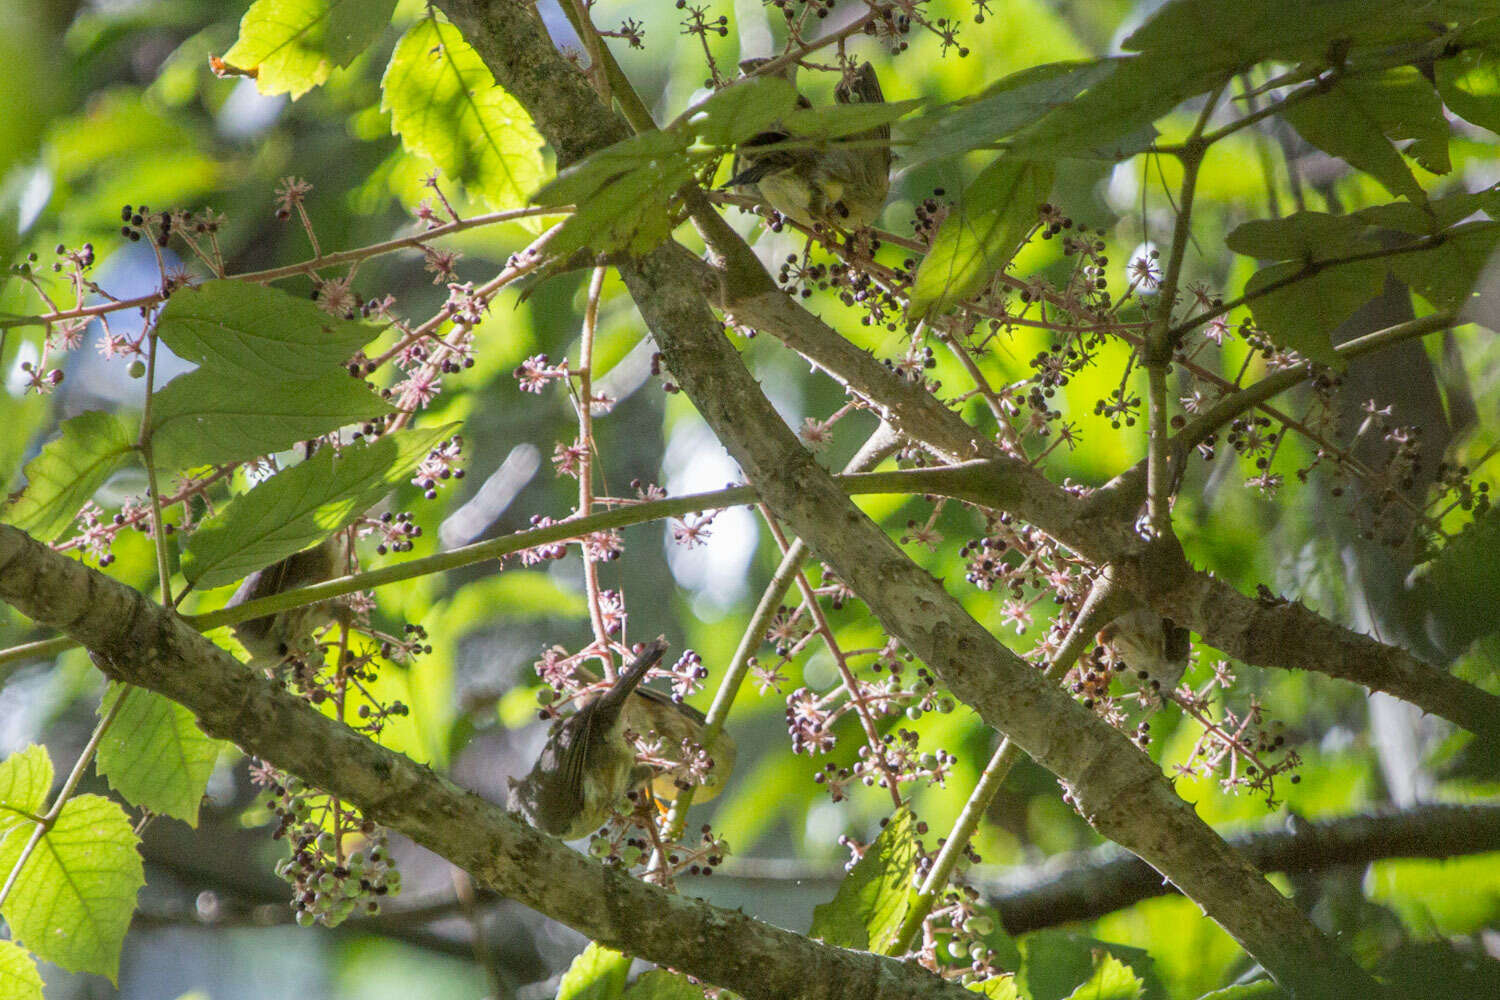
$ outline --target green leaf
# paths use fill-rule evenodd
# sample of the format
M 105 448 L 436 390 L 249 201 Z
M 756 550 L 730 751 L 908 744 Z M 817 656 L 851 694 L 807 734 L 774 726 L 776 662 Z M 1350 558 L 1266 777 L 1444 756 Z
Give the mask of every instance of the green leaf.
M 1087 61 L 1060 62 L 1031 67 L 1012 74 L 990 85 L 979 96 L 934 109 L 909 123 L 905 129 L 914 140 L 902 150 L 903 159 L 916 164 L 994 145 L 1029 123 L 1076 99 L 1083 91 L 1114 73 L 1116 58 Z
M 1494 306 L 1477 296 L 1480 279 L 1500 240 L 1500 222 L 1474 222 L 1459 226 L 1445 234 L 1442 243 L 1428 250 L 1393 256 L 1389 261 L 1390 269 L 1436 308 L 1463 312 L 1469 318 L 1477 320 L 1492 328 L 1500 327 Z
M 915 894 L 912 884 L 916 858 L 913 817 L 907 807 L 902 807 L 889 820 L 885 828 L 842 882 L 833 900 L 815 907 L 809 934 L 830 944 L 883 954 L 892 946 Z
M 1279 219 L 1253 220 L 1236 227 L 1226 238 L 1226 246 L 1236 253 L 1264 260 L 1292 260 L 1309 262 L 1329 259 L 1378 248 L 1376 244 L 1363 238 L 1369 223 L 1352 215 L 1332 215 L 1319 212 L 1301 211 Z
M 328 79 L 334 67 L 346 67 L 378 37 L 393 13 L 396 0 L 256 0 L 241 19 L 238 39 L 222 60 L 239 69 L 254 70 L 258 91 L 270 95 L 289 92 L 294 100 Z
M 181 358 L 235 379 L 245 381 L 305 380 L 327 375 L 381 332 L 374 325 L 334 318 L 313 302 L 270 287 L 235 281 L 212 281 L 175 292 L 164 310 L 157 330 L 160 336 Z
M 630 957 L 592 941 L 574 960 L 559 982 L 556 1000 L 614 1000 L 622 996 L 626 978 L 632 962 Z
M 45 810 L 46 800 L 55 776 L 52 763 L 45 747 L 32 744 L 0 762 L 0 836 L 13 827 L 27 823 L 25 817 L 17 814 L 17 810 L 32 816 L 40 816 Z M 0 885 L 4 880 L 6 873 L 0 873 Z
M 548 245 L 548 252 L 562 260 L 586 246 L 600 254 L 622 248 L 644 253 L 668 237 L 671 227 L 669 205 L 676 192 L 693 177 L 691 162 L 681 157 L 654 160 L 616 178 L 583 202 L 563 224 Z
M 1033 1000 L 1059 1000 L 1093 996 L 1081 987 L 1100 978 L 1100 971 L 1106 964 L 1100 956 L 1111 956 L 1124 966 L 1134 983 L 1142 982 L 1131 969 L 1144 969 L 1143 976 L 1154 976 L 1154 962 L 1144 950 L 1065 931 L 1048 930 L 1026 935 L 1019 941 L 1025 959 L 1017 978 L 1023 993 Z M 1124 978 L 1109 972 L 1109 982 L 1121 982 Z M 1101 993 L 1106 997 L 1117 996 L 1113 993 Z
M 1099 957 L 1091 976 L 1071 993 L 1069 1000 L 1139 1000 L 1144 989 L 1144 984 L 1131 969 L 1112 955 L 1106 953 Z
M 1480 638 L 1500 631 L 1500 562 L 1494 555 L 1500 548 L 1500 506 L 1493 506 L 1468 525 L 1431 560 L 1416 568 L 1408 581 L 1408 588 L 1413 590 L 1425 630 L 1440 639 L 1443 648 L 1461 650 Z
M 1471 49 L 1460 52 L 1455 58 L 1439 60 L 1434 67 L 1438 91 L 1447 107 L 1463 119 L 1496 133 L 1500 133 L 1500 61 L 1493 50 Z
M 624 994 L 624 1000 L 702 1000 L 704 993 L 703 987 L 692 983 L 683 975 L 658 969 L 645 972 Z
M 914 279 L 910 307 L 912 316 L 922 318 L 944 312 L 981 291 L 997 272 L 1006 267 L 1037 222 L 1037 211 L 1049 196 L 1056 167 L 1050 163 L 1003 158 L 986 168 L 965 191 L 961 201 L 943 222 Z
M 1014 974 L 1006 974 L 970 984 L 965 988 L 972 992 L 978 993 L 990 1000 L 1019 1000 L 1022 996 Z
M 869 131 L 895 121 L 921 105 L 922 101 L 914 99 L 898 102 L 837 104 L 796 110 L 786 115 L 782 121 L 788 132 L 799 137 L 830 139 L 843 137 Z
M 1125 50 L 1155 53 L 1167 58 L 1185 52 L 1200 58 L 1213 57 L 1222 68 L 1241 69 L 1266 59 L 1293 62 L 1324 59 L 1332 39 L 1366 37 L 1388 42 L 1402 37 L 1427 37 L 1411 13 L 1411 0 L 1268 0 L 1231 4 L 1215 0 L 1175 0 L 1166 4 L 1121 43 Z
M 695 133 L 701 142 L 720 147 L 728 147 L 747 139 L 766 129 L 793 109 L 796 102 L 796 91 L 790 82 L 778 76 L 767 76 L 737 82 L 716 92 L 684 115 L 687 129 Z
M 1369 226 L 1392 229 L 1413 234 L 1432 235 L 1478 212 L 1485 212 L 1493 216 L 1500 210 L 1500 184 L 1475 192 L 1459 192 L 1419 204 L 1403 201 L 1372 206 L 1350 213 L 1350 217 L 1357 219 Z
M 388 435 L 370 444 L 351 444 L 336 450 L 325 446 L 310 458 L 278 474 L 226 504 L 189 536 L 182 560 L 182 571 L 187 580 L 203 590 L 226 585 L 323 540 L 331 533 L 348 525 L 409 477 L 434 445 L 457 429 L 457 423 L 431 429 L 411 430 Z
M 101 411 L 87 411 L 62 423 L 59 436 L 51 441 L 24 469 L 29 483 L 19 497 L 5 508 L 3 520 L 45 542 L 52 541 L 71 524 L 76 514 L 131 452 L 134 442 L 128 429 L 117 417 Z
M 104 735 L 98 749 L 97 768 L 113 788 L 131 804 L 174 817 L 196 827 L 199 807 L 221 749 L 227 745 L 204 734 L 190 710 L 152 691 L 111 683 L 101 704 L 101 717 L 121 698 L 125 699 L 114 721 Z
M 12 1000 L 43 1000 L 43 982 L 35 966 L 35 961 L 29 953 L 13 942 L 0 940 L 0 995 Z
M 1197 1000 L 1288 1000 L 1286 993 L 1271 980 L 1261 980 L 1253 983 L 1236 985 L 1204 994 Z
M 395 412 L 391 406 L 341 369 L 317 379 L 268 383 L 231 381 L 215 371 L 200 369 L 174 378 L 153 397 L 150 431 L 154 458 L 159 468 L 169 469 L 248 460 L 292 447 L 297 443 L 354 423 Z
M 1332 347 L 1331 333 L 1358 308 L 1380 292 L 1387 273 L 1387 261 L 1369 260 L 1327 268 L 1305 277 L 1298 278 L 1306 265 L 1295 261 L 1276 264 L 1257 271 L 1246 285 L 1246 295 L 1258 295 L 1261 290 L 1289 279 L 1298 279 L 1251 300 L 1249 306 L 1257 324 L 1278 345 L 1291 348 L 1317 362 L 1342 368 L 1343 363 Z
M 528 114 L 511 95 L 498 86 L 482 60 L 454 26 L 429 17 L 412 26 L 397 44 L 382 81 L 382 110 L 391 112 L 393 133 L 399 134 L 405 148 L 435 163 L 441 170 L 495 209 L 522 205 L 544 176 L 541 140 Z
M 102 974 L 116 982 L 122 942 L 134 908 L 137 891 L 144 884 L 143 867 L 130 821 L 119 805 L 99 795 L 77 795 L 66 803 L 52 829 L 43 835 L 19 872 L 11 892 L 0 911 L 16 940 L 40 958 L 68 970 Z M 0 872 L 14 872 L 34 828 L 23 826 L 13 829 L 0 843 Z
M 605 148 L 568 167 L 553 180 L 536 191 L 531 198 L 532 203 L 542 206 L 583 205 L 604 186 L 629 172 L 646 167 L 654 161 L 684 156 L 689 144 L 686 135 L 673 131 L 655 131 L 636 135 Z
M 1413 139 L 1405 151 L 1432 173 L 1446 173 L 1450 168 L 1447 148 L 1449 131 L 1436 93 L 1429 82 L 1413 67 L 1397 67 L 1380 74 L 1343 78 L 1332 90 L 1286 108 L 1281 115 L 1310 143 L 1368 173 L 1394 194 L 1420 202 L 1426 196 L 1391 140 Z

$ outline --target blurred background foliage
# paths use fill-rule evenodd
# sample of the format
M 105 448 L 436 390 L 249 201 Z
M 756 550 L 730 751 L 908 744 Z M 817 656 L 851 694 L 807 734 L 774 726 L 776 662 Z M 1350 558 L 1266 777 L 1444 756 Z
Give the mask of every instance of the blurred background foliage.
M 259 95 L 252 80 L 215 77 L 208 60 L 233 45 L 243 5 L 197 0 L 28 4 L 3 0 L 0 12 L 0 250 L 9 261 L 93 242 L 98 285 L 119 298 L 148 292 L 158 283 L 150 250 L 119 237 L 121 204 L 214 209 L 226 218 L 217 238 L 232 273 L 283 265 L 310 256 L 303 228 L 275 218 L 273 189 L 287 175 L 311 182 L 307 206 L 322 249 L 358 248 L 406 232 L 432 166 L 402 149 L 381 106 L 379 77 L 401 32 L 423 13 L 422 3 L 402 0 L 379 43 L 296 101 Z M 502 900 L 465 912 L 445 863 L 406 848 L 406 911 L 320 933 L 293 929 L 272 866 L 282 849 L 265 835 L 241 761 L 225 757 L 199 832 L 161 818 L 145 832 L 148 883 L 125 953 L 119 996 L 170 997 L 193 990 L 214 998 L 472 996 L 549 979 L 582 947 L 577 936 Z M 536 568 L 477 566 L 380 590 L 377 623 L 421 622 L 432 638 L 433 654 L 382 674 L 383 693 L 413 708 L 385 741 L 496 801 L 540 746 L 533 663 L 549 644 L 578 648 L 589 633 L 577 555 Z M 477 332 L 476 366 L 450 379 L 421 422 L 462 421 L 467 475 L 427 501 L 412 487 L 392 499 L 425 529 L 412 556 L 527 527 L 533 515 L 564 517 L 576 502 L 575 482 L 551 474 L 550 454 L 577 433 L 573 403 L 557 389 L 525 395 L 510 372 L 528 355 L 575 359 L 586 279 L 570 274 L 500 297 Z M 725 795 L 696 811 L 734 846 L 728 874 L 686 889 L 797 929 L 832 892 L 847 856 L 839 835 L 868 841 L 891 806 L 886 793 L 861 787 L 837 804 L 810 778 L 826 761 L 788 753 L 782 697 L 746 686 L 730 722 L 741 760 Z M 1332 818 L 1392 803 L 1391 766 L 1423 772 L 1422 797 L 1475 802 L 1500 790 L 1494 767 L 1455 767 L 1462 750 L 1442 725 L 1422 724 L 1412 758 L 1381 764 L 1363 690 L 1324 678 L 1238 667 L 1231 707 L 1261 701 L 1305 759 L 1300 784 L 1279 784 L 1279 807 L 1184 776 L 1177 787 L 1217 827 L 1257 826 L 1288 814 Z M 1243 484 L 1255 470 L 1226 457 L 1192 471 L 1174 515 L 1188 553 L 1247 593 L 1263 582 L 1341 622 L 1364 622 L 1329 525 L 1343 515 L 1328 493 L 1292 483 L 1272 497 Z M 757 518 L 740 509 L 720 515 L 704 548 L 674 546 L 669 524 L 629 528 L 626 556 L 602 567 L 603 586 L 624 592 L 634 639 L 664 633 L 714 669 L 727 660 L 778 554 Z M 630 496 L 632 479 L 662 484 L 672 495 L 720 487 L 739 475 L 684 396 L 659 392 L 639 317 L 612 277 L 601 314 L 595 371 L 621 405 L 597 423 L 601 494 Z M 896 60 L 869 39 L 850 43 L 879 69 L 888 99 L 954 100 L 1027 65 L 1107 53 L 1157 5 L 1147 0 L 1079 3 L 1003 0 L 982 23 L 964 25 L 965 59 L 921 36 Z M 1480 942 L 1493 953 L 1500 926 L 1500 854 L 1449 861 L 1388 861 L 1342 873 L 1352 901 L 1324 922 L 1384 953 L 1397 943 Z M 1214 152 L 1201 173 L 1188 278 L 1229 295 L 1242 287 L 1254 263 L 1218 249 L 1233 226 L 1312 199 L 1350 208 L 1389 200 L 1367 176 L 1330 173 L 1318 189 L 1292 184 L 1273 134 L 1246 131 Z M 40 330 L 20 327 L 0 339 L 0 472 L 7 490 L 61 421 L 91 407 L 138 411 L 140 384 L 86 346 L 67 358 L 65 381 L 49 395 L 23 394 L 19 364 L 39 356 Z M 1244 972 L 1244 955 L 1189 902 L 1168 897 L 1069 929 L 1149 951 L 1167 996 L 1195 996 Z M 39 740 L 62 762 L 74 756 L 92 726 L 103 681 L 77 651 L 0 675 L 0 757 Z M 1171 233 L 1176 162 L 1140 157 L 1114 168 L 1066 171 L 1053 198 L 1080 223 L 1103 227 L 1119 275 L 1142 245 Z M 993 866 L 1023 866 L 1098 842 L 1041 769 L 1025 764 L 1013 774 L 976 838 L 981 885 Z M 601 26 L 632 16 L 645 24 L 645 50 L 614 46 L 626 73 L 664 122 L 701 94 L 705 73 L 699 39 L 680 33 L 674 6 L 601 0 L 592 9 Z M 1080 439 L 1050 458 L 1050 478 L 1097 485 L 1144 454 L 1144 423 L 1115 429 L 1091 407 L 1114 388 L 1128 352 L 1117 347 L 1055 397 Z M 901 722 L 959 758 L 947 787 L 916 791 L 915 811 L 936 832 L 950 827 L 996 737 L 964 708 Z M 1051 603 L 1043 598 L 1020 633 L 1001 616 L 999 596 L 965 586 L 960 546 L 982 528 L 955 504 L 938 521 L 944 541 L 920 559 L 986 624 L 1024 654 L 1045 631 Z M 743 343 L 747 361 L 791 425 L 836 411 L 844 395 L 767 337 Z M 364 262 L 355 285 L 368 298 L 392 294 L 402 315 L 426 318 L 445 300 L 413 251 Z M 776 8 L 741 0 L 711 5 L 734 29 L 709 41 L 721 65 L 779 50 L 782 28 Z M 917 203 L 936 189 L 962 190 L 982 156 L 900 170 L 882 224 L 906 234 Z M 510 223 L 453 236 L 461 279 L 483 282 L 533 235 Z M 1477 189 L 1499 178 L 1493 135 L 1472 129 L 1454 134 L 1454 174 L 1423 184 Z M 850 339 L 887 358 L 905 349 L 902 332 L 860 324 L 829 296 L 808 303 Z M 1492 337 L 1457 358 L 1478 412 L 1493 415 L 1500 389 Z M 995 385 L 1026 377 L 1045 334 L 1019 328 L 982 364 Z M 1197 733 L 1171 707 L 1154 718 L 1151 751 L 1167 768 L 1191 754 Z M 154 588 L 152 550 L 143 535 L 126 535 L 110 573 L 136 587 Z M 880 645 L 878 630 L 856 602 L 831 615 L 845 649 Z M 753 215 L 728 213 L 771 262 L 801 249 L 799 236 L 764 232 Z M 894 532 L 931 509 L 917 498 L 860 501 Z M 49 998 L 111 995 L 107 982 L 45 969 Z M 832 682 L 832 660 L 815 646 L 789 670 L 789 688 Z M 842 423 L 824 464 L 840 467 L 873 424 L 863 416 Z M 1014 273 L 1063 274 L 1057 248 L 1040 242 L 1019 255 Z M 43 306 L 21 281 L 0 284 L 0 313 L 33 314 Z M 1482 423 L 1453 447 L 1458 461 L 1489 454 L 1500 422 Z M 0 647 L 44 637 L 0 605 Z M 1460 669 L 1493 690 L 1497 658 L 1481 644 Z M 144 485 L 124 472 L 97 499 L 107 509 Z M 1214 363 L 1231 376 L 1248 362 L 1243 342 L 1229 341 Z M 1307 446 L 1289 438 L 1277 461 L 1288 470 L 1308 463 Z M 555 7 L 539 8 L 560 45 L 577 44 Z M 1193 119 L 1184 111 L 1159 123 L 1167 141 L 1185 134 Z M 973 17 L 967 2 L 932 2 L 929 16 Z M 939 355 L 932 378 L 964 384 L 957 362 Z M 1203 648 L 1188 680 L 1204 680 L 1218 654 Z M 859 739 L 849 738 L 828 759 L 851 765 Z M 477 211 L 472 199 L 444 185 L 460 215 Z M 196 611 L 220 606 L 222 592 L 194 595 Z M 1455 364 L 1436 339 L 1428 351 L 1437 366 Z M 279 287 L 306 295 L 309 283 L 293 278 Z M 488 982 L 477 955 L 504 974 Z

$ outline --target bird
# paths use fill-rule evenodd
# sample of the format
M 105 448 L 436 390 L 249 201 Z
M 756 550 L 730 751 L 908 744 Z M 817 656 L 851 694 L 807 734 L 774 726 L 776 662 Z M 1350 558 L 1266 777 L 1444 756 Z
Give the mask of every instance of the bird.
M 347 607 L 330 600 L 315 603 L 240 622 L 232 626 L 235 637 L 250 655 L 252 665 L 274 667 L 291 657 L 307 652 L 307 643 L 314 631 L 323 626 L 347 618 Z M 225 606 L 231 607 L 330 579 L 341 569 L 345 554 L 344 534 L 338 531 L 317 545 L 293 554 L 246 577 Z
M 604 825 L 612 809 L 630 792 L 650 785 L 659 798 L 674 797 L 692 780 L 694 761 L 684 760 L 683 743 L 698 743 L 706 718 L 697 710 L 677 702 L 662 692 L 639 687 L 648 670 L 661 659 L 667 644 L 661 637 L 645 647 L 602 693 L 585 696 L 576 712 L 560 722 L 550 735 L 530 773 L 522 781 L 509 780 L 508 809 L 519 812 L 534 827 L 566 840 L 579 838 Z M 708 779 L 702 782 L 703 798 L 711 798 L 722 788 L 736 756 L 733 742 L 725 732 L 714 741 Z M 659 774 L 651 765 L 638 761 L 627 733 L 654 734 L 661 742 L 660 757 L 681 762 Z
M 1098 631 L 1097 640 L 1113 649 L 1117 657 L 1132 670 L 1141 692 L 1158 705 L 1171 694 L 1185 673 L 1189 661 L 1190 645 L 1190 632 L 1146 607 L 1141 606 L 1123 614 Z
M 889 123 L 837 140 L 811 142 L 799 138 L 780 125 L 756 135 L 742 143 L 725 186 L 737 188 L 811 230 L 820 224 L 846 230 L 869 226 L 879 217 L 888 195 L 891 158 Z M 835 88 L 836 104 L 884 103 L 883 92 L 873 66 L 866 61 Z M 741 63 L 742 71 L 751 72 L 769 60 L 752 58 Z M 798 92 L 797 107 L 807 110 L 812 104 Z M 796 66 L 785 74 L 790 81 Z

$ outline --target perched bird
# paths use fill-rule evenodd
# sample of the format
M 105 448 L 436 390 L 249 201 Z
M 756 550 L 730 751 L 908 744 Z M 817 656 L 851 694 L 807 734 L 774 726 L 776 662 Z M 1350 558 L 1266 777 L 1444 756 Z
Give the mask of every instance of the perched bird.
M 652 768 L 636 762 L 634 749 L 625 737 L 626 728 L 623 710 L 628 699 L 666 649 L 666 640 L 659 636 L 622 669 L 608 690 L 584 703 L 575 713 L 562 721 L 547 740 L 531 772 L 521 781 L 510 780 L 507 808 L 521 813 L 533 827 L 568 840 L 581 837 L 604 824 L 612 808 L 630 791 L 650 779 Z
M 1142 693 L 1158 700 L 1168 697 L 1179 683 L 1187 667 L 1190 649 L 1190 632 L 1142 605 L 1116 619 L 1097 632 L 1098 641 L 1109 646 L 1132 671 Z
M 629 792 L 649 784 L 658 799 L 675 798 L 686 786 L 698 787 L 697 801 L 709 800 L 721 791 L 735 762 L 736 748 L 728 733 L 721 733 L 706 752 L 701 745 L 706 720 L 702 713 L 662 692 L 639 686 L 649 668 L 661 658 L 667 644 L 660 638 L 641 652 L 602 694 L 587 696 L 576 713 L 563 721 L 549 739 L 531 773 L 522 782 L 511 781 L 508 807 L 519 811 L 538 829 L 572 840 L 604 825 L 610 810 Z M 659 746 L 651 755 L 658 767 L 638 761 L 626 733 L 654 739 Z M 582 680 L 596 679 L 580 670 Z
M 726 187 L 734 187 L 757 198 L 784 215 L 811 229 L 818 223 L 847 230 L 870 225 L 879 217 L 888 195 L 891 158 L 889 123 L 836 140 L 821 141 L 800 139 L 781 126 L 756 135 L 742 143 Z M 873 66 L 865 61 L 853 75 L 839 83 L 835 91 L 836 104 L 884 103 L 883 93 Z M 769 60 L 754 59 L 740 63 L 748 73 Z M 811 104 L 799 93 L 798 108 L 811 108 Z
M 306 645 L 312 633 L 324 625 L 343 619 L 348 610 L 334 601 L 324 601 L 241 622 L 232 627 L 236 638 L 252 656 L 251 665 L 274 666 L 292 656 L 307 652 Z M 250 601 L 328 580 L 342 571 L 345 554 L 344 534 L 338 531 L 316 546 L 296 553 L 246 577 L 225 607 L 233 607 Z

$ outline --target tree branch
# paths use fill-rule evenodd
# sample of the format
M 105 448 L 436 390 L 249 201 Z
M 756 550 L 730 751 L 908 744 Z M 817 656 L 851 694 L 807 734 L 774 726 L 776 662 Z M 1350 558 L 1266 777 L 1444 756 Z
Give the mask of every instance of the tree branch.
M 913 965 L 826 945 L 726 909 L 669 893 L 591 861 L 427 768 L 377 745 L 341 723 L 320 714 L 284 688 L 238 662 L 192 629 L 184 620 L 125 585 L 53 551 L 13 527 L 0 525 L 0 598 L 41 624 L 61 629 L 102 658 L 110 677 L 159 692 L 191 709 L 203 730 L 360 807 L 368 817 L 400 832 L 471 873 L 479 882 L 607 945 L 664 964 L 751 997 L 862 998 L 970 997 L 969 993 Z

